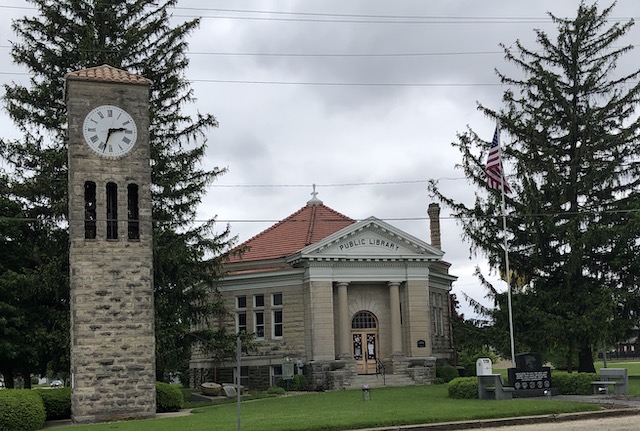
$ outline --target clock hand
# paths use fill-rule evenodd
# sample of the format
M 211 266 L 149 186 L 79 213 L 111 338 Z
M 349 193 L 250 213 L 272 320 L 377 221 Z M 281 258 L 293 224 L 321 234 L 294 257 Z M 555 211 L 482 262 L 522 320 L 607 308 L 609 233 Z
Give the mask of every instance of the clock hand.
M 109 128 L 108 131 L 103 150 L 103 152 L 106 151 L 106 146 L 107 148 L 108 141 L 112 133 L 116 132 L 125 131 L 127 130 L 123 127 L 119 127 L 121 128 Z

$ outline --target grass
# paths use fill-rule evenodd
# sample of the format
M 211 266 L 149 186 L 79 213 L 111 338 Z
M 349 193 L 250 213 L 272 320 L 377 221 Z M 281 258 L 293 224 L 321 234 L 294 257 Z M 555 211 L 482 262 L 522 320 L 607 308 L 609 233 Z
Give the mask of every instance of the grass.
M 243 431 L 325 431 L 468 420 L 520 416 L 554 414 L 598 410 L 597 405 L 540 399 L 516 399 L 508 401 L 456 400 L 448 398 L 446 385 L 433 385 L 396 388 L 377 388 L 372 391 L 370 401 L 363 401 L 361 390 L 337 391 L 245 401 L 241 405 L 241 423 Z M 130 431 L 172 431 L 178 429 L 185 431 L 203 431 L 207 430 L 228 431 L 237 430 L 237 404 L 223 404 L 194 410 L 194 414 L 182 417 L 76 426 L 56 429 L 59 431 L 98 431 L 107 430 Z

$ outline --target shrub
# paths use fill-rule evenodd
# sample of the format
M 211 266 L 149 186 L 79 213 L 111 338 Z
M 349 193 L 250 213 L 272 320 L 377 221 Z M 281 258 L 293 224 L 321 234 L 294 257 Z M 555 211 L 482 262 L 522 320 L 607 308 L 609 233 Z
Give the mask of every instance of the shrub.
M 495 354 L 486 348 L 483 348 L 478 350 L 465 350 L 459 353 L 459 364 L 465 368 L 466 374 L 468 376 L 476 376 L 476 362 L 478 358 L 485 357 L 491 359 L 492 363 L 496 363 L 499 359 Z
M 459 377 L 452 380 L 448 383 L 448 394 L 450 398 L 463 399 L 478 399 L 478 382 L 477 377 Z
M 284 388 L 279 386 L 272 386 L 268 388 L 266 392 L 269 394 L 274 395 L 281 395 L 285 393 L 286 392 Z
M 436 367 L 436 379 L 443 383 L 447 383 L 459 376 L 458 370 L 453 366 L 449 365 L 445 365 L 440 367 Z
M 304 375 L 300 374 L 295 374 L 292 380 L 286 381 L 283 379 L 279 379 L 277 385 L 287 390 L 292 391 L 299 391 L 308 390 L 308 380 Z
M 35 391 L 27 390 L 10 389 L 0 391 L 0 430 L 25 431 L 31 431 L 40 429 L 44 426 L 45 420 L 45 409 L 42 400 Z
M 569 373 L 561 371 L 554 371 L 552 373 L 552 386 L 558 390 L 560 394 L 567 395 L 590 395 L 592 392 L 591 382 L 599 380 L 598 375 L 594 373 Z
M 39 389 L 35 390 L 42 399 L 44 406 L 47 420 L 69 419 L 71 416 L 71 388 L 60 388 L 58 389 Z
M 160 413 L 165 412 L 173 412 L 178 411 L 184 407 L 184 401 L 183 394 L 180 386 L 161 382 L 156 382 L 156 412 Z

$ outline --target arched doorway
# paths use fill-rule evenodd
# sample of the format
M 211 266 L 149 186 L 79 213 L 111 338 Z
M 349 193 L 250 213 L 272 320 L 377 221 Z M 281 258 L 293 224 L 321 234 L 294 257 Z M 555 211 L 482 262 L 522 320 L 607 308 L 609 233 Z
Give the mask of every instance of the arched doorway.
M 352 353 L 353 357 L 356 362 L 356 372 L 359 374 L 375 374 L 378 354 L 378 338 L 377 319 L 375 315 L 368 311 L 360 311 L 354 315 L 351 326 L 352 340 Z

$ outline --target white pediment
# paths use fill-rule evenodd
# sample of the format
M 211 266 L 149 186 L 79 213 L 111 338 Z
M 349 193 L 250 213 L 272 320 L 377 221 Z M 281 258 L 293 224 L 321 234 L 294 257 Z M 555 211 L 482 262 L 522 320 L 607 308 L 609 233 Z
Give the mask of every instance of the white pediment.
M 306 247 L 296 254 L 296 258 L 363 259 L 401 259 L 440 260 L 445 253 L 431 245 L 376 218 L 371 217 L 367 219 L 349 226 L 312 245 Z

